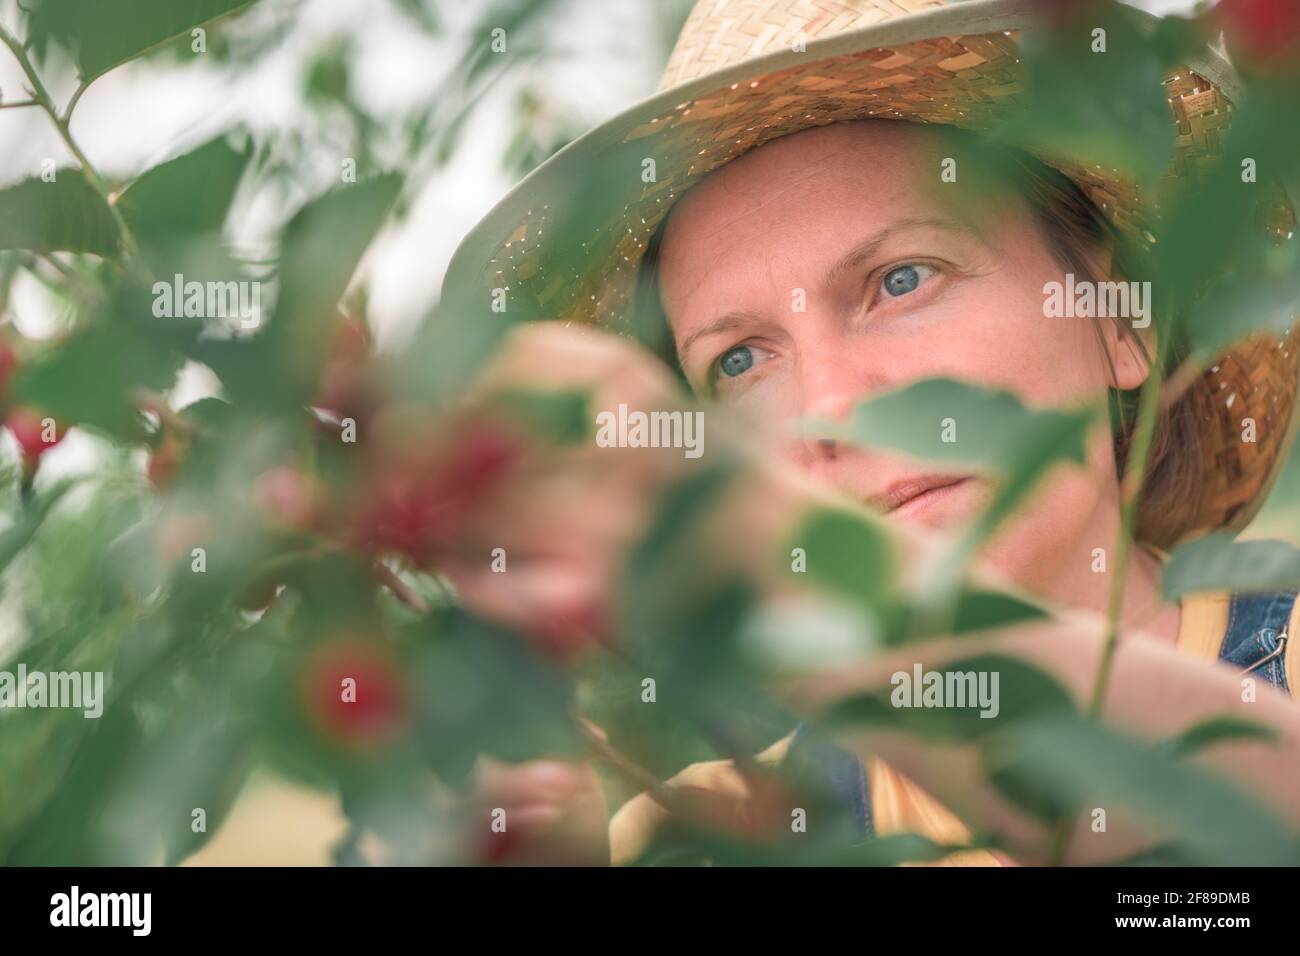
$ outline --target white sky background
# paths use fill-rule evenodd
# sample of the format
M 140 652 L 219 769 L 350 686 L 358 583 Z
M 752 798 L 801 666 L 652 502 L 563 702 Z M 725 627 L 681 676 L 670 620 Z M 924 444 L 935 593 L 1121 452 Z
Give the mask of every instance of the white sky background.
M 469 41 L 464 34 L 489 6 L 488 0 L 437 0 L 445 30 L 440 38 L 430 38 L 386 0 L 263 0 L 264 5 L 297 10 L 297 23 L 288 42 L 246 74 L 231 76 L 226 70 L 202 65 L 129 64 L 97 80 L 81 100 L 73 120 L 73 134 L 92 161 L 109 176 L 132 176 L 239 123 L 258 131 L 296 125 L 305 70 L 312 55 L 336 37 L 356 42 L 351 67 L 354 95 L 377 115 L 396 114 L 430 92 Z M 502 169 L 500 161 L 515 127 L 514 100 L 523 70 L 495 88 L 464 131 L 452 161 L 428 180 L 404 225 L 380 237 L 364 264 L 369 286 L 371 318 L 382 346 L 400 339 L 436 298 L 443 273 L 458 241 L 509 189 L 515 177 Z M 546 65 L 525 67 L 531 80 L 541 77 L 565 110 L 584 130 L 652 93 L 667 54 L 646 0 L 570 0 L 557 6 L 547 25 L 565 51 Z M 72 159 L 42 112 L 28 109 L 0 112 L 0 186 L 36 173 L 47 156 L 67 165 Z M 56 326 L 53 305 L 33 279 L 16 286 L 10 312 L 20 331 L 35 338 L 50 335 Z M 83 469 L 92 460 L 91 446 L 71 438 L 48 456 L 41 478 Z M 7 100 L 22 98 L 23 77 L 7 51 L 0 48 L 0 91 Z M 1189 13 L 1193 0 L 1135 0 L 1134 5 L 1155 13 Z M 320 189 L 328 178 L 337 179 L 340 156 L 321 156 L 320 183 L 302 183 L 302 200 Z M 211 388 L 198 371 L 185 375 L 178 397 L 182 405 Z M 246 240 L 269 232 L 275 224 L 253 218 L 240 226 Z M 11 30 L 19 24 L 14 0 L 0 0 L 0 17 Z M 72 90 L 53 89 L 55 101 L 65 103 Z

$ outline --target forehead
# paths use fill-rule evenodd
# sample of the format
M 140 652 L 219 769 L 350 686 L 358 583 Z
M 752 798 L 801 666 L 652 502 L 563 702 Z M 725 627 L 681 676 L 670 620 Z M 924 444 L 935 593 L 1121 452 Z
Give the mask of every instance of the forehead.
M 897 121 L 865 120 L 814 128 L 773 141 L 724 166 L 696 186 L 675 207 L 665 229 L 660 258 L 666 266 L 682 255 L 695 257 L 698 245 L 714 243 L 726 236 L 734 240 L 748 230 L 768 230 L 774 225 L 796 226 L 810 219 L 823 229 L 834 225 L 833 219 L 859 220 L 865 216 L 898 212 L 905 205 L 909 211 L 936 211 L 928 186 L 938 183 L 940 168 L 935 132 L 921 125 Z

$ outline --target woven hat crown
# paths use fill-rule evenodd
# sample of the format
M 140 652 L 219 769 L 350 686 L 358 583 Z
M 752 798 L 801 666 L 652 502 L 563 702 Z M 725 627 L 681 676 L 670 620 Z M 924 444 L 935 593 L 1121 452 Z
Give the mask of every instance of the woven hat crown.
M 801 43 L 948 5 L 946 0 L 699 0 L 685 22 L 662 78 L 662 90 L 765 54 L 794 49 Z

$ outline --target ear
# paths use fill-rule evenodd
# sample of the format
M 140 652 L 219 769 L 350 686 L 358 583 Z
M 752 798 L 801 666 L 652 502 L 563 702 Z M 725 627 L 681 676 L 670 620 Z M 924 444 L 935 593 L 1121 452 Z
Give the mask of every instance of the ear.
M 1131 327 L 1125 318 L 1097 319 L 1106 350 L 1111 359 L 1114 376 L 1113 387 L 1123 390 L 1137 389 L 1145 382 L 1150 372 L 1150 356 L 1154 356 L 1154 329 L 1145 329 L 1146 336 Z
M 1150 372 L 1151 357 L 1155 355 L 1155 328 L 1136 329 L 1124 318 L 1100 319 L 1096 320 L 1114 375 L 1113 387 L 1122 390 L 1136 389 L 1145 382 Z M 1103 277 L 1108 281 L 1127 281 L 1127 276 L 1113 274 L 1113 249 L 1107 245 L 1090 253 L 1088 262 L 1092 275 Z

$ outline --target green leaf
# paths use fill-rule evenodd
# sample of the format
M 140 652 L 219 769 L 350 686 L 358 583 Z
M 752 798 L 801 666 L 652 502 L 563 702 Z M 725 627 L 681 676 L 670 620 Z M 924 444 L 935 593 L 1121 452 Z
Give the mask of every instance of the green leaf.
M 64 251 L 90 253 L 107 258 L 117 256 L 119 241 L 119 232 L 108 205 L 89 184 L 78 169 L 57 170 L 53 183 L 34 177 L 0 190 L 0 249 L 23 249 L 38 252 Z
M 998 141 L 1029 148 L 1045 156 L 1067 158 L 1073 163 L 1117 168 L 1142 184 L 1154 183 L 1172 158 L 1175 131 L 1162 83 L 1166 66 L 1161 52 L 1178 52 L 1174 43 L 1153 44 L 1146 36 L 1150 23 L 1119 3 L 1104 0 L 1076 6 L 1043 26 L 1023 32 L 1019 46 L 1028 77 L 1024 86 L 1031 92 L 1028 108 L 1015 114 L 992 132 Z M 1095 51 L 1097 29 L 1104 30 L 1104 50 Z
M 1293 187 L 1300 173 L 1300 122 L 1295 122 L 1300 105 L 1293 88 L 1284 92 L 1254 86 L 1235 105 L 1219 157 L 1209 165 L 1189 164 L 1192 181 L 1161 204 L 1169 207 L 1157 229 L 1152 279 L 1156 287 L 1189 292 L 1203 289 L 1208 281 L 1219 280 L 1233 268 L 1257 269 L 1279 275 L 1285 272 L 1284 261 L 1261 249 L 1265 231 L 1260 223 L 1266 208 L 1286 202 L 1280 189 Z M 1242 308 L 1228 301 L 1218 320 L 1240 324 Z M 1255 168 L 1255 181 L 1246 181 L 1243 167 L 1248 159 Z
M 538 656 L 524 641 L 480 619 L 459 613 L 451 615 L 439 632 L 429 635 L 413 660 L 411 674 L 419 693 L 417 718 L 423 730 L 419 744 L 431 766 L 452 781 L 467 774 L 478 754 L 485 753 L 509 762 L 556 755 L 578 756 L 586 746 L 572 719 L 575 688 L 569 674 Z
M 1300 550 L 1286 542 L 1277 540 L 1235 541 L 1231 533 L 1217 532 L 1176 548 L 1166 566 L 1162 581 L 1162 590 L 1167 600 L 1175 600 L 1188 593 L 1227 591 L 1237 593 L 1266 593 L 1271 591 L 1300 589 Z
M 963 588 L 956 595 L 946 615 L 936 615 L 933 608 L 924 607 L 918 602 L 910 602 L 900 609 L 901 619 L 895 622 L 891 635 L 898 635 L 889 642 L 895 644 L 925 640 L 937 637 L 977 634 L 1004 627 L 1049 618 L 1050 614 L 1046 609 L 1023 598 L 1007 593 L 976 588 Z
M 53 508 L 77 482 L 67 481 L 59 484 L 42 493 L 26 508 L 20 511 L 14 523 L 0 534 L 0 574 L 4 571 L 33 538 Z
M 1012 394 L 948 379 L 928 379 L 865 401 L 857 405 L 848 424 L 813 423 L 816 432 L 874 447 L 890 448 L 923 459 L 976 466 L 1001 473 L 1012 460 L 1031 458 L 1030 451 L 1049 447 L 1054 456 L 1082 462 L 1084 430 L 1093 417 L 1090 412 L 1028 409 Z
M 1201 721 L 1168 742 L 1169 751 L 1178 757 L 1190 757 L 1217 743 L 1225 741 L 1248 740 L 1276 742 L 1280 736 L 1276 728 L 1254 721 L 1229 715 L 1219 715 Z
M 827 865 L 871 867 L 887 867 L 898 866 L 908 863 L 934 863 L 954 854 L 971 851 L 982 847 L 980 843 L 964 845 L 940 844 L 912 832 L 876 837 L 857 845 L 830 855 L 821 862 Z
M 131 443 L 145 438 L 148 433 L 134 395 L 139 388 L 162 391 L 171 386 L 184 361 L 184 353 L 198 330 L 183 319 L 153 319 L 148 295 L 137 289 L 123 288 L 114 300 L 107 314 L 81 328 L 54 349 L 21 367 L 12 386 L 21 400 L 68 422 L 99 429 Z
M 39 49 L 51 40 L 72 50 L 82 83 L 87 84 L 112 69 L 201 26 L 251 6 L 257 0 L 97 0 L 40 0 L 29 8 L 29 35 L 32 45 Z
M 1075 706 L 1069 694 L 1054 677 L 1016 658 L 990 654 L 969 657 L 921 668 L 921 681 L 916 681 L 916 667 L 891 675 L 891 688 L 848 696 L 826 707 L 818 723 L 827 728 L 850 728 L 909 733 L 928 739 L 959 741 L 980 740 L 1024 722 L 1075 713 Z M 974 675 L 976 683 L 964 682 L 971 694 L 961 705 L 946 696 L 947 683 L 960 684 L 959 675 Z M 927 702 L 925 689 L 937 678 L 945 687 L 945 695 Z M 992 705 L 987 707 L 978 699 L 981 676 Z
M 495 393 L 489 398 L 490 406 L 500 410 L 521 423 L 537 436 L 561 444 L 572 444 L 583 440 L 591 434 L 592 420 L 589 410 L 590 396 L 587 391 L 571 390 L 545 391 L 534 389 L 511 389 Z
M 968 559 L 1031 490 L 1049 467 L 1060 461 L 1083 462 L 1087 435 L 1095 416 L 1092 410 L 1029 409 L 1010 393 L 947 379 L 927 379 L 858 404 L 847 425 L 815 421 L 809 426 L 812 432 L 863 445 L 893 449 L 920 458 L 972 467 L 1001 476 L 991 503 L 970 527 L 943 566 L 932 575 L 927 587 L 936 595 L 956 596 L 957 575 Z
M 1300 241 L 1293 239 L 1281 246 L 1271 245 L 1258 236 L 1240 242 L 1240 248 L 1253 250 L 1255 255 L 1228 273 L 1193 303 L 1186 320 L 1186 333 L 1193 356 L 1204 362 L 1212 361 L 1229 346 L 1257 332 L 1286 333 L 1300 321 Z
M 791 539 L 787 551 L 800 547 L 805 553 L 809 578 L 831 591 L 868 606 L 878 603 L 887 595 L 894 581 L 894 565 L 891 546 L 884 532 L 865 518 L 846 511 L 817 508 L 805 517 L 799 529 Z
M 1060 716 L 1054 719 L 1025 722 L 999 737 L 988 755 L 989 765 L 1015 769 L 1017 780 L 1032 782 L 1040 797 L 1062 807 L 1105 809 L 1111 819 L 1135 820 L 1146 836 L 1170 841 L 1198 865 L 1295 866 L 1300 859 L 1297 841 L 1274 812 L 1230 783 L 1183 760 L 1163 746 L 1140 743 L 1090 721 Z
M 146 171 L 119 196 L 117 206 L 134 235 L 143 243 L 176 241 L 210 233 L 220 233 L 251 154 L 248 148 L 238 152 L 223 135 L 191 151 Z
M 306 204 L 288 223 L 282 234 L 278 296 L 273 319 L 255 339 L 201 342 L 194 356 L 214 369 L 235 401 L 249 401 L 269 410 L 296 413 L 311 398 L 331 346 L 338 319 L 338 305 L 366 251 L 385 222 L 400 188 L 400 179 L 392 174 L 339 188 Z

